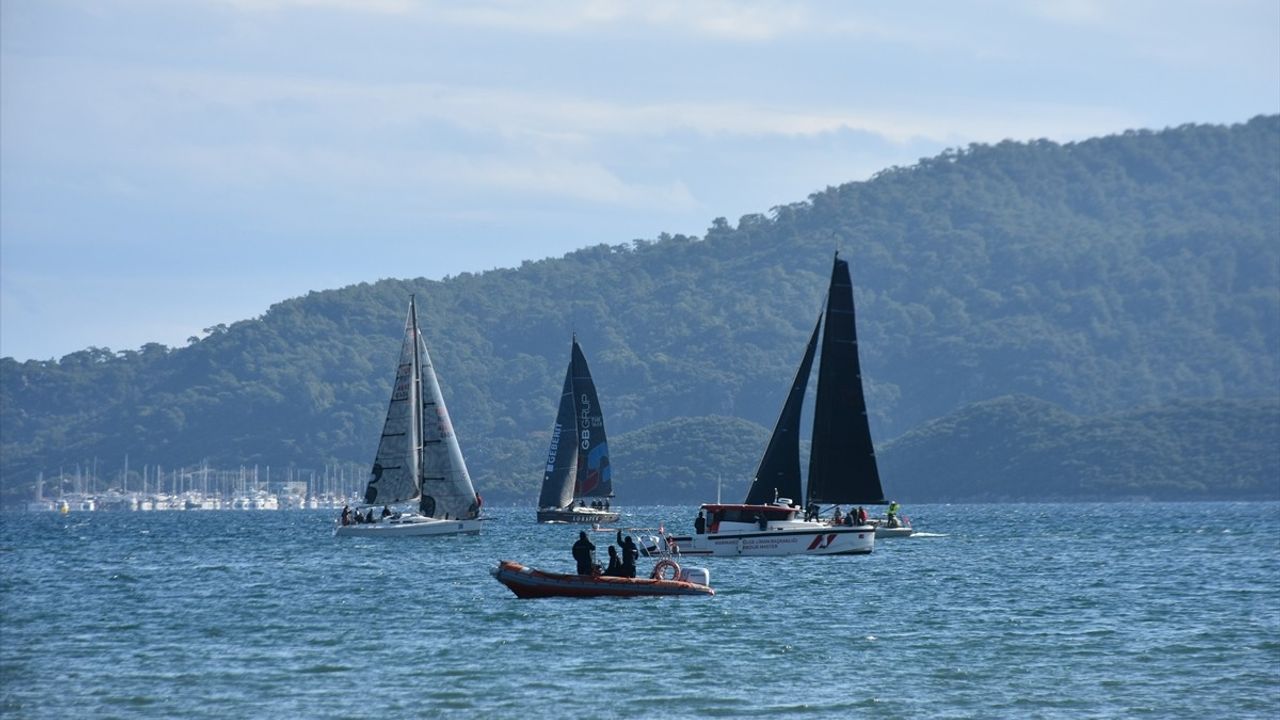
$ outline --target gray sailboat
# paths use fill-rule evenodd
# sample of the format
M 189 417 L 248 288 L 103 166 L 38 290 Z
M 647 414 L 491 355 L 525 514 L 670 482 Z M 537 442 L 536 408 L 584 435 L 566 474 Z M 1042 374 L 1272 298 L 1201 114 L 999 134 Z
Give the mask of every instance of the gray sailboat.
M 418 325 L 415 299 L 411 297 L 394 387 L 363 501 L 357 505 L 353 514 L 345 511 L 334 533 L 339 536 L 406 536 L 472 534 L 480 532 L 480 496 L 475 492 L 458 443 L 431 360 Z M 356 522 L 355 516 L 372 510 L 372 522 Z

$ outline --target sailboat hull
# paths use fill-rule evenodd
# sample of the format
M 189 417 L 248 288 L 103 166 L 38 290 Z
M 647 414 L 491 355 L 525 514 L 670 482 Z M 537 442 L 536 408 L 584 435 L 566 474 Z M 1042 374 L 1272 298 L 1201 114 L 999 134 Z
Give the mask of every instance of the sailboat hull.
M 833 526 L 815 523 L 797 523 L 762 530 L 746 530 L 722 529 L 718 532 L 691 536 L 679 536 L 671 538 L 683 556 L 704 555 L 727 556 L 839 555 L 861 555 L 873 552 L 876 535 L 875 529 L 869 526 Z M 814 527 L 796 527 L 801 525 L 811 525 Z
M 415 516 L 402 516 L 398 519 L 387 518 L 377 522 L 364 524 L 340 525 L 336 528 L 334 534 L 339 537 L 402 537 L 437 536 L 467 534 L 480 534 L 482 521 L 478 519 L 462 520 L 447 520 Z
M 537 523 L 568 523 L 591 524 L 616 522 L 620 517 L 619 513 L 608 511 L 584 508 L 575 508 L 571 510 L 556 509 L 538 509 L 537 514 Z
M 712 596 L 716 593 L 709 586 L 685 581 L 647 578 L 630 578 L 553 573 L 527 567 L 512 561 L 504 560 L 490 573 L 520 599 L 555 597 L 578 597 L 699 596 Z

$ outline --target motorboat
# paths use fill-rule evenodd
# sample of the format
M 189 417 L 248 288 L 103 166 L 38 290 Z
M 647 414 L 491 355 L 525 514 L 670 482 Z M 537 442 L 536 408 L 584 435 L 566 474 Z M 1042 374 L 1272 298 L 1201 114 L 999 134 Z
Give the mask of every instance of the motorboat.
M 510 560 L 500 560 L 498 566 L 489 572 L 520 599 L 555 597 L 587 598 L 592 597 L 697 596 L 712 596 L 716 594 L 709 584 L 709 572 L 703 568 L 682 568 L 674 559 L 663 559 L 657 563 L 650 578 L 629 578 L 599 575 L 584 575 L 550 572 L 528 567 Z
M 872 553 L 877 531 L 872 525 L 839 525 L 823 520 L 801 516 L 802 509 L 784 498 L 770 504 L 729 504 L 709 503 L 701 506 L 708 519 L 703 533 L 681 536 L 666 536 L 658 539 L 668 545 L 667 551 L 682 555 L 751 556 L 806 555 L 858 555 Z M 654 545 L 646 543 L 641 547 L 647 551 Z

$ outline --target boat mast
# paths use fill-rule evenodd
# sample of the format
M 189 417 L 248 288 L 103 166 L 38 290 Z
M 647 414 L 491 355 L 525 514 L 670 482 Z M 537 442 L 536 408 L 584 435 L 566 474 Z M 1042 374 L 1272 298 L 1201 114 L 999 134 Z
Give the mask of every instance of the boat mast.
M 421 363 L 419 353 L 419 333 L 415 295 L 411 294 L 411 314 L 413 354 L 413 391 L 411 399 L 413 411 L 417 418 L 416 424 L 418 428 L 417 445 L 415 451 L 418 461 L 417 476 L 415 480 L 420 497 L 424 491 L 423 484 L 423 473 L 425 466 L 425 414 L 422 408 L 422 402 Z

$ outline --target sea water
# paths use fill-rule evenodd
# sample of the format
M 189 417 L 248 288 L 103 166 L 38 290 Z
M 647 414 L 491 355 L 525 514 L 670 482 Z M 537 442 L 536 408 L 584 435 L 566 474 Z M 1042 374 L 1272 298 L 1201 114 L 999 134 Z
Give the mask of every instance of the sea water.
M 0 716 L 7 718 L 196 718 L 639 717 L 1111 718 L 1280 717 L 1280 503 L 1221 504 L 1120 504 L 926 505 L 905 507 L 923 536 L 880 541 L 869 557 L 689 558 L 710 570 L 716 597 L 518 600 L 488 574 L 501 557 L 550 570 L 570 571 L 578 526 L 536 525 L 532 508 L 497 508 L 481 536 L 387 539 L 333 538 L 334 511 L 266 511 L 4 514 L 0 519 Z M 688 532 L 696 509 L 689 507 L 623 508 L 622 524 Z M 589 531 L 602 559 L 614 534 Z

